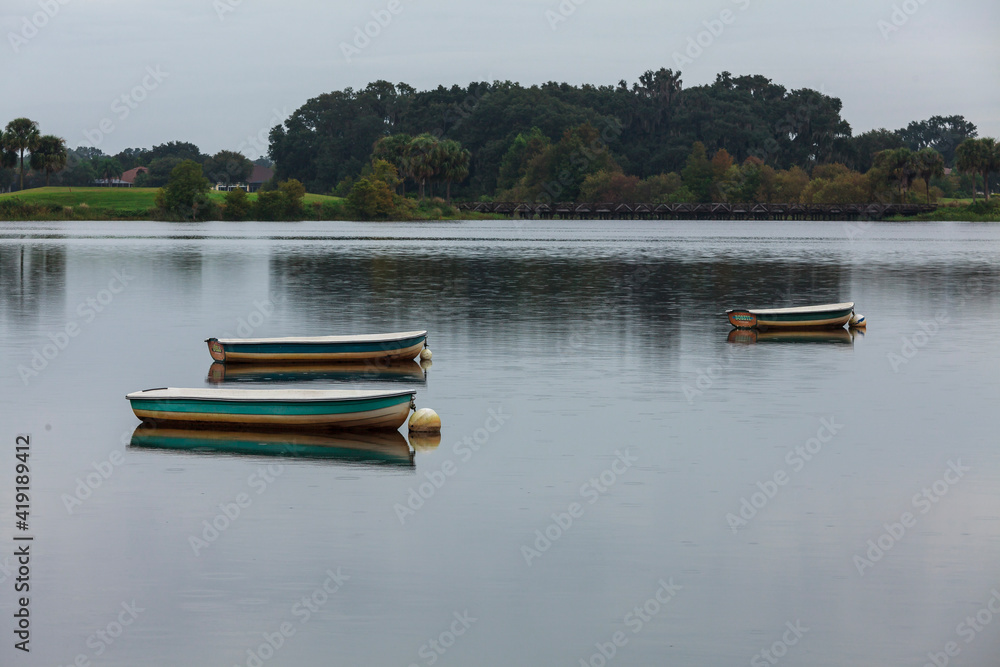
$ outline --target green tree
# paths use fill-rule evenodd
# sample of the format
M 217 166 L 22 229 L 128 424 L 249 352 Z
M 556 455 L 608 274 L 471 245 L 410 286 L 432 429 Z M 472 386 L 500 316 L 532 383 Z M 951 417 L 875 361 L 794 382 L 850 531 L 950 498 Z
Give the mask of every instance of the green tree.
M 52 135 L 43 135 L 38 139 L 35 150 L 31 154 L 31 168 L 37 171 L 43 171 L 46 176 L 46 186 L 50 185 L 50 178 L 51 174 L 62 170 L 67 166 L 68 154 L 65 140 Z
M 501 190 L 508 190 L 514 187 L 525 175 L 529 164 L 537 156 L 546 151 L 551 144 L 550 140 L 538 127 L 534 127 L 527 133 L 519 133 L 511 143 L 500 164 L 497 183 L 497 187 Z
M 253 204 L 252 211 L 252 215 L 256 220 L 267 221 L 276 221 L 285 219 L 285 215 L 288 207 L 287 196 L 282 191 L 277 190 L 258 191 L 256 199 Z
M 92 186 L 97 177 L 93 160 L 89 157 L 89 153 L 78 149 L 68 151 L 67 169 L 61 175 L 61 180 L 63 185 L 74 186 Z
M 692 150 L 687 159 L 685 168 L 681 172 L 684 185 L 690 191 L 697 201 L 705 203 L 710 201 L 713 178 L 713 163 L 708 159 L 705 145 L 700 141 L 693 144 Z
M 363 220 L 385 219 L 392 215 L 395 209 L 392 190 L 386 182 L 371 176 L 367 176 L 358 179 L 347 198 L 347 204 L 352 213 Z
M 905 129 L 897 130 L 896 134 L 912 151 L 917 152 L 926 148 L 932 148 L 941 153 L 947 165 L 954 164 L 956 147 L 968 138 L 977 138 L 978 132 L 977 127 L 960 115 L 946 116 L 934 116 L 925 121 L 911 122 Z
M 36 149 L 40 134 L 37 122 L 31 120 L 27 118 L 18 118 L 9 122 L 5 130 L 6 143 L 8 148 L 19 153 L 20 167 L 20 189 L 24 190 L 24 157 L 25 151 L 31 152 Z
M 116 158 L 107 157 L 100 160 L 97 167 L 97 173 L 100 178 L 105 180 L 108 187 L 112 186 L 111 181 L 120 178 L 123 172 L 121 165 Z
M 246 183 L 253 170 L 253 163 L 241 153 L 227 150 L 222 150 L 204 161 L 204 171 L 211 182 L 228 186 Z
M 926 187 L 927 203 L 931 204 L 930 182 L 932 178 L 939 178 L 944 175 L 945 163 L 944 157 L 936 150 L 930 147 L 919 150 L 914 157 L 916 170 L 919 177 L 924 180 Z
M 10 187 L 16 179 L 16 174 L 10 172 L 17 164 L 17 155 L 10 147 L 7 142 L 7 135 L 2 131 L 0 131 L 0 189 L 6 188 Z
M 146 166 L 149 161 L 149 151 L 141 148 L 126 148 L 114 156 L 122 165 L 124 171 L 128 171 L 141 166 Z
M 904 147 L 905 142 L 897 132 L 893 132 L 884 128 L 880 128 L 863 133 L 852 138 L 852 158 L 849 163 L 853 168 L 861 172 L 868 172 L 874 165 L 875 155 L 885 150 L 893 150 Z
M 798 203 L 801 199 L 802 193 L 810 181 L 809 176 L 802 168 L 797 165 L 787 170 L 781 170 L 775 174 L 775 194 L 774 203 Z
M 419 196 L 422 201 L 425 196 L 425 185 L 427 181 L 437 175 L 440 165 L 439 141 L 427 132 L 414 138 L 410 143 L 406 158 L 406 162 L 409 174 L 416 180 L 419 186 Z
M 188 142 L 172 141 L 165 144 L 155 146 L 143 155 L 147 161 L 151 162 L 155 160 L 168 157 L 183 160 L 192 160 L 202 163 L 206 157 L 201 152 L 198 146 Z
M 402 182 L 396 166 L 387 160 L 383 159 L 373 159 L 371 164 L 365 175 L 367 175 L 384 182 L 393 189 Z
M 153 160 L 148 166 L 148 173 L 140 174 L 137 178 L 135 185 L 141 187 L 162 187 L 167 184 L 173 171 L 183 160 L 176 157 L 164 157 Z
M 636 186 L 636 201 L 646 203 L 668 203 L 670 196 L 677 192 L 682 187 L 683 183 L 679 174 L 671 172 L 672 173 L 651 176 L 639 182 Z
M 739 170 L 733 170 L 733 158 L 725 149 L 719 149 L 711 159 L 712 171 L 712 186 L 709 198 L 714 201 L 725 202 L 730 202 L 738 200 L 740 195 Z
M 211 184 L 204 176 L 201 164 L 193 160 L 185 160 L 176 166 L 171 173 L 170 179 L 166 186 L 157 193 L 156 203 L 161 212 L 187 220 L 205 219 L 213 208 L 208 193 Z
M 372 162 L 363 175 L 354 185 L 347 197 L 348 209 L 359 219 L 365 220 L 378 219 L 386 219 L 395 215 L 398 210 L 397 199 L 393 196 L 394 189 L 401 181 L 395 165 L 385 159 L 373 158 Z
M 303 202 L 306 191 L 305 186 L 299 181 L 295 179 L 289 179 L 278 184 L 278 191 L 284 195 L 285 199 L 285 206 L 284 217 L 287 219 L 295 219 L 301 217 L 303 213 Z
M 991 138 L 967 139 L 956 148 L 956 167 L 962 172 L 981 176 L 984 182 L 984 193 L 986 201 L 990 201 L 990 193 L 989 180 L 991 173 L 1000 171 L 1000 151 L 995 140 Z M 973 188 L 973 199 L 975 202 L 976 192 L 975 182 Z
M 891 183 L 897 186 L 901 201 L 905 201 L 907 192 L 917 176 L 917 167 L 915 155 L 909 148 L 904 147 L 899 149 L 882 151 L 875 156 L 873 169 L 876 175 L 877 179 L 885 183 Z
M 451 203 L 451 183 L 460 183 L 468 177 L 470 168 L 471 154 L 468 150 L 464 149 L 459 142 L 452 140 L 442 141 L 440 149 L 442 153 L 440 172 L 446 183 L 446 200 Z
M 224 200 L 223 219 L 231 221 L 242 221 L 247 219 L 250 214 L 252 207 L 249 197 L 246 191 L 240 187 L 229 191 L 225 196 Z
M 408 169 L 408 161 L 409 147 L 414 138 L 407 134 L 398 133 L 390 136 L 380 138 L 373 147 L 372 160 L 384 160 L 394 166 L 400 179 L 398 184 L 401 188 L 400 194 L 405 196 L 405 178 L 409 176 Z
M 629 203 L 637 201 L 637 190 L 640 182 L 637 176 L 628 176 L 620 171 L 601 171 L 594 174 L 589 174 L 581 186 L 579 200 L 595 203 L 603 202 L 616 203 Z
M 540 200 L 573 201 L 578 198 L 582 185 L 588 176 L 602 171 L 617 172 L 623 171 L 610 153 L 599 131 L 588 122 L 566 130 L 560 140 L 532 159 L 521 182 L 523 192 Z

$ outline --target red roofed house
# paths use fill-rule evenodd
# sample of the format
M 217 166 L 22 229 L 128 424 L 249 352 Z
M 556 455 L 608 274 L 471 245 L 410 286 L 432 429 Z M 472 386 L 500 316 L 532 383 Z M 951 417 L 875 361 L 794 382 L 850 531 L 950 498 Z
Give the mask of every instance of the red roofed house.
M 255 164 L 252 172 L 248 180 L 248 192 L 257 192 L 265 182 L 271 180 L 274 176 L 274 170 L 270 168 Z
M 214 188 L 219 191 L 229 191 L 238 189 L 242 189 L 252 193 L 259 191 L 262 185 L 273 178 L 274 174 L 273 169 L 255 164 L 251 173 L 246 183 L 240 183 L 228 184 L 218 183 Z
M 127 183 L 131 186 L 133 186 L 137 177 L 140 173 L 147 173 L 150 171 L 145 167 L 138 167 L 123 173 L 120 180 Z

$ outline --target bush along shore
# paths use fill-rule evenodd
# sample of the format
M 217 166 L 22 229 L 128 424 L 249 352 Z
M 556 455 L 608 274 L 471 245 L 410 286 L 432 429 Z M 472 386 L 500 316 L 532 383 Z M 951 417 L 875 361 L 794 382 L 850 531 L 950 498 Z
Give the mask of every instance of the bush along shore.
M 314 220 L 321 221 L 368 219 L 352 213 L 344 198 L 320 195 L 304 194 L 298 205 L 289 205 L 287 198 L 265 194 L 262 202 L 257 193 L 229 197 L 246 202 L 243 206 L 226 205 L 227 193 L 211 192 L 206 206 L 190 217 L 163 210 L 156 205 L 157 190 L 141 188 L 59 188 L 51 187 L 0 195 L 0 221 L 120 221 L 139 220 L 172 221 L 198 220 L 295 221 Z M 407 221 L 474 219 L 492 218 L 497 216 L 464 213 L 440 198 L 428 198 L 421 202 L 410 200 L 413 204 L 378 219 Z
M 920 214 L 912 217 L 896 217 L 890 220 L 895 221 L 943 221 L 966 222 L 1000 222 L 1000 200 L 994 198 L 988 201 L 982 199 L 968 204 L 951 204 L 939 207 L 932 212 Z
M 208 205 L 192 217 L 172 214 L 156 206 L 157 189 L 61 188 L 52 187 L 0 195 L 0 221 L 117 221 L 140 220 L 167 221 L 200 220 L 261 221 L 335 221 L 378 220 L 411 221 L 485 219 L 508 220 L 508 216 L 462 211 L 440 198 L 409 199 L 381 215 L 367 215 L 353 209 L 345 198 L 307 194 L 303 195 L 299 206 L 289 206 L 285 198 L 265 194 L 263 203 L 257 194 L 229 195 L 230 203 L 226 203 L 228 193 L 210 192 Z M 886 219 L 895 222 L 920 221 L 1000 222 L 1000 201 L 992 198 L 990 202 L 979 200 L 973 203 L 952 203 L 940 206 L 936 210 L 909 217 L 900 216 Z

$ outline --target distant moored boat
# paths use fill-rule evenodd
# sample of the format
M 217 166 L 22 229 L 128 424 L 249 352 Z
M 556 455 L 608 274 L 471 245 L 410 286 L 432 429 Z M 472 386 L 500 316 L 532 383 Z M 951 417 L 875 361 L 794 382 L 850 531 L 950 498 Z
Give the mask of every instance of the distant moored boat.
M 412 360 L 419 355 L 426 345 L 428 331 L 412 331 L 408 332 L 367 335 L 241 339 L 227 339 L 211 338 L 207 339 L 210 354 L 215 360 L 230 363 L 295 363 L 338 362 L 368 360 Z
M 734 327 L 742 329 L 752 328 L 833 328 L 842 327 L 850 321 L 854 310 L 854 302 L 789 308 L 730 310 L 726 313 L 730 322 Z

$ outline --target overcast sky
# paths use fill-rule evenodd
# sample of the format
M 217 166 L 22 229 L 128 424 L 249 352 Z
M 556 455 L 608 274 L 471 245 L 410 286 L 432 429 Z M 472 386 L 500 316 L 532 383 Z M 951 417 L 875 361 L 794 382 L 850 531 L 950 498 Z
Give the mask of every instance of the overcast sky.
M 179 140 L 195 142 L 206 152 L 238 148 L 253 158 L 265 150 L 253 139 L 312 97 L 381 78 L 422 89 L 480 80 L 614 84 L 623 78 L 633 83 L 644 70 L 680 66 L 685 87 L 711 82 L 717 73 L 762 74 L 791 89 L 809 87 L 843 99 L 845 116 L 856 133 L 879 127 L 895 129 L 934 115 L 961 114 L 979 126 L 980 135 L 1000 137 L 1000 2 L 990 0 L 588 0 L 540 0 L 485 2 L 481 0 L 284 0 L 3 0 L 0 15 L 4 87 L 0 99 L 0 122 L 23 115 L 39 121 L 43 132 L 63 136 L 72 148 L 91 140 L 107 153 Z M 386 24 L 365 47 L 345 57 L 344 45 L 355 46 L 356 31 L 374 20 L 373 11 Z

